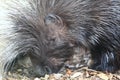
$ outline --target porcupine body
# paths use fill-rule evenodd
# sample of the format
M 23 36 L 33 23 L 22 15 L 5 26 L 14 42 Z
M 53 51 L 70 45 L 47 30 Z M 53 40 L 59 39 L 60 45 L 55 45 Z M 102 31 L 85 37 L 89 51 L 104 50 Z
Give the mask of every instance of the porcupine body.
M 6 3 L 5 9 L 1 8 L 0 15 L 0 46 L 1 44 L 0 53 L 0 60 L 1 76 L 3 76 L 4 72 L 7 72 L 13 65 L 17 57 L 21 55 L 29 55 L 31 60 L 38 72 L 37 72 L 39 76 L 42 76 L 46 74 L 58 72 L 62 66 L 63 66 L 65 61 L 69 60 L 69 58 L 74 54 L 73 50 L 74 46 L 77 46 L 86 48 L 91 51 L 90 52 L 92 56 L 92 59 L 94 63 L 89 67 L 96 70 L 104 71 L 113 72 L 119 69 L 120 61 L 119 51 L 120 45 L 120 1 L 118 0 L 24 0 L 18 1 L 12 0 L 14 1 L 9 2 L 9 0 L 7 5 Z

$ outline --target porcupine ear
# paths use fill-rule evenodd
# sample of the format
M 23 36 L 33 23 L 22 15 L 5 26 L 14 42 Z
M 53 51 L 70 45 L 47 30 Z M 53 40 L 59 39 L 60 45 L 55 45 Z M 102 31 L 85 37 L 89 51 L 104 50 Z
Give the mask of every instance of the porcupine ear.
M 52 25 L 62 26 L 63 24 L 62 18 L 57 15 L 53 14 L 49 14 L 45 17 L 45 21 L 46 25 L 49 25 L 47 26 Z

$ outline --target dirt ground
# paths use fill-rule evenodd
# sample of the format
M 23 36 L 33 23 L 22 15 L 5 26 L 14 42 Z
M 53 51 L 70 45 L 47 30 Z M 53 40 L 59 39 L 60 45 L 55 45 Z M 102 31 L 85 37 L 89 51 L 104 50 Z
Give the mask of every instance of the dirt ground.
M 60 73 L 47 75 L 46 73 L 45 77 L 37 78 L 39 77 L 28 77 L 23 74 L 16 74 L 18 73 L 10 74 L 9 75 L 6 79 L 3 80 L 120 80 L 120 76 L 117 74 L 105 73 L 92 70 L 91 70 L 86 67 L 76 70 L 71 70 L 67 69 L 66 72 L 67 73 Z

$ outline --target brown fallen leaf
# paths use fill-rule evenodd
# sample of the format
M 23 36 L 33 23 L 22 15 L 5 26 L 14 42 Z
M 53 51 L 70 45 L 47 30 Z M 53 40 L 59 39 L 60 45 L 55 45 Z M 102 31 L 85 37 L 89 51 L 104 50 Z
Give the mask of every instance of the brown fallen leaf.
M 70 69 L 66 69 L 66 75 L 71 75 L 72 73 L 72 71 Z

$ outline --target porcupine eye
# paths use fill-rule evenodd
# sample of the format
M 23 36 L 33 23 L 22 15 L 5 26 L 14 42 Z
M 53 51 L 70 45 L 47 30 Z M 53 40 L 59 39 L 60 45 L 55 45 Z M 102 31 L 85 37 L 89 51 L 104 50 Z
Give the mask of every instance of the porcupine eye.
M 62 19 L 58 16 L 54 14 L 48 14 L 45 18 L 45 20 L 44 20 L 46 24 L 46 25 L 55 24 L 53 25 L 58 25 L 62 24 Z
M 45 17 L 45 22 L 46 24 L 55 23 L 56 17 L 54 15 L 50 14 Z

